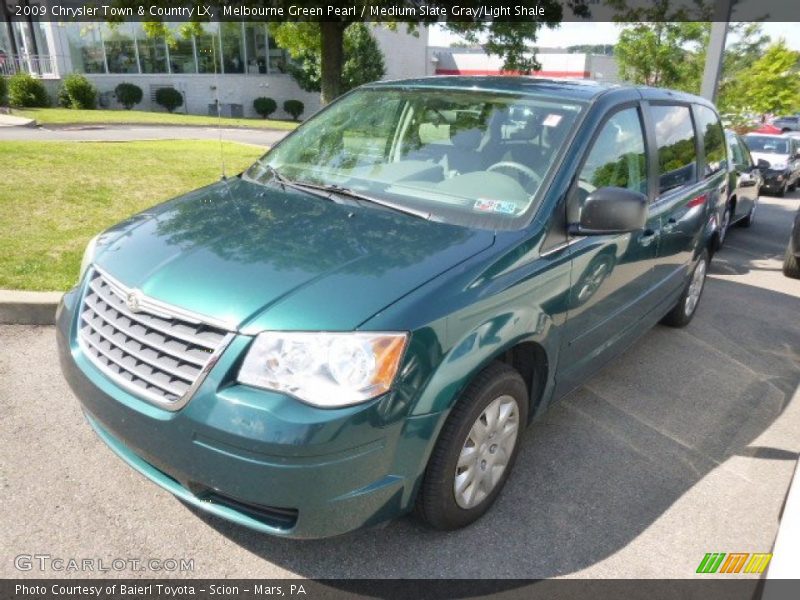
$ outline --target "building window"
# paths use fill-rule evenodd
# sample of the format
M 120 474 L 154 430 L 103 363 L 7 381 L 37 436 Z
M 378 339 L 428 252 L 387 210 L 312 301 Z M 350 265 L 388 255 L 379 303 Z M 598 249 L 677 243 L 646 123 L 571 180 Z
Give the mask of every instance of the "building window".
M 150 37 L 144 30 L 141 23 L 135 23 L 134 29 L 141 71 L 143 73 L 167 73 L 167 55 L 166 42 L 162 36 Z
M 105 46 L 106 58 L 109 72 L 123 74 L 139 72 L 136 44 L 132 24 L 117 24 L 115 25 L 105 25 L 103 32 L 103 41 Z
M 287 57 L 287 52 L 283 49 L 279 47 L 272 36 L 268 36 L 268 68 L 270 73 L 286 73 Z
M 247 74 L 267 74 L 268 45 L 267 40 L 267 28 L 265 24 L 249 23 L 245 23 L 245 47 L 247 59 Z
M 221 39 L 223 59 L 223 73 L 245 73 L 245 67 L 243 24 L 244 23 L 228 22 L 223 22 L 221 25 Z
M 106 73 L 105 58 L 99 23 L 70 23 L 64 25 L 66 33 L 72 67 L 74 71 L 82 73 Z
M 169 53 L 170 69 L 171 73 L 182 74 L 189 73 L 193 74 L 197 73 L 197 65 L 195 59 L 194 43 L 192 37 L 186 37 L 182 30 L 182 23 L 170 23 L 170 29 L 172 33 L 172 38 L 169 43 Z
M 198 70 L 199 73 L 210 73 L 221 72 L 219 53 L 220 48 L 219 37 L 219 23 L 207 23 L 203 25 L 204 33 L 195 37 L 195 42 L 197 54 Z

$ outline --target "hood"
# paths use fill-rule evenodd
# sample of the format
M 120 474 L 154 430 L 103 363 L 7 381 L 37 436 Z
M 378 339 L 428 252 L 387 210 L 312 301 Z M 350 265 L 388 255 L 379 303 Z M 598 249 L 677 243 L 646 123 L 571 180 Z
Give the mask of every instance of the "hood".
M 768 162 L 771 166 L 775 164 L 781 164 L 786 165 L 790 159 L 788 154 L 765 153 L 759 152 L 754 152 L 750 152 L 752 158 L 755 163 L 762 159 Z
M 367 206 L 348 206 L 277 186 L 262 186 L 235 178 L 206 187 L 146 211 L 104 234 L 94 262 L 122 283 L 156 299 L 246 330 L 282 329 L 351 330 L 416 287 L 494 244 L 494 233 L 431 222 L 400 213 Z

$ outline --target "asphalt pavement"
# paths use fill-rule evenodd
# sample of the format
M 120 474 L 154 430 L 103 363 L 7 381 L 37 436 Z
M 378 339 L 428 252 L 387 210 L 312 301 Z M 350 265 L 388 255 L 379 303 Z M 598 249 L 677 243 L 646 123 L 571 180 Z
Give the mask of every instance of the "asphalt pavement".
M 264 146 L 272 146 L 289 132 L 282 130 L 175 126 L 123 125 L 83 125 L 64 127 L 8 127 L 0 128 L 0 141 L 119 141 L 204 139 L 229 141 Z
M 716 257 L 695 320 L 683 331 L 657 326 L 606 369 L 568 397 L 527 430 L 516 469 L 494 509 L 468 529 L 447 533 L 426 530 L 409 517 L 380 528 L 320 541 L 297 541 L 273 538 L 197 513 L 123 464 L 92 432 L 59 372 L 53 327 L 0 326 L 0 481 L 4 507 L 0 514 L 0 577 L 63 576 L 64 572 L 16 569 L 15 556 L 47 553 L 50 557 L 103 560 L 106 566 L 114 559 L 194 559 L 194 571 L 168 573 L 172 577 L 479 577 L 483 578 L 610 577 L 691 577 L 706 552 L 771 552 L 780 512 L 800 450 L 800 281 L 785 278 L 779 270 L 794 211 L 800 204 L 800 193 L 784 199 L 763 197 L 753 228 L 731 230 L 726 246 Z M 125 570 L 102 573 L 108 576 L 157 576 L 162 573 Z M 77 571 L 69 576 L 92 576 L 98 573 Z

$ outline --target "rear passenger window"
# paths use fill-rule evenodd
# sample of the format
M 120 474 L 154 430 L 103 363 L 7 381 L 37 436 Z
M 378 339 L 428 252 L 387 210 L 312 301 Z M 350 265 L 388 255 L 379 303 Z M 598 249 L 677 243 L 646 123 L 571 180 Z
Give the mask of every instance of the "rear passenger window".
M 731 141 L 730 147 L 732 155 L 732 161 L 734 165 L 741 168 L 749 165 L 749 161 L 746 157 L 745 152 L 742 146 L 737 139 L 733 138 Z
M 720 122 L 714 111 L 704 106 L 695 106 L 698 125 L 698 130 L 702 136 L 704 155 L 704 177 L 707 177 L 718 172 L 726 167 L 726 156 L 724 131 Z
M 696 182 L 696 165 L 697 161 L 696 140 L 689 107 L 685 106 L 653 105 L 651 109 L 656 135 L 656 141 L 658 150 L 659 178 L 659 189 L 661 193 Z
M 647 175 L 644 137 L 638 110 L 630 107 L 614 114 L 606 123 L 596 139 L 579 175 L 579 186 L 586 192 L 591 193 L 594 189 L 609 186 L 619 187 L 647 193 Z

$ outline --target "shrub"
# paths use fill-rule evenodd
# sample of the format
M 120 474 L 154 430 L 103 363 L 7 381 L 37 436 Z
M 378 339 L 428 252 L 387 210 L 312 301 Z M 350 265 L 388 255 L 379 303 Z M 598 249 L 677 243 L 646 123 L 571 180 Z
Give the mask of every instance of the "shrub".
M 63 85 L 59 87 L 57 92 L 56 101 L 58 106 L 66 108 L 70 108 L 71 104 L 71 100 L 67 91 Z
M 173 88 L 168 87 L 157 89 L 155 98 L 157 103 L 165 108 L 168 112 L 172 113 L 177 108 L 183 105 L 183 97 L 181 93 Z
M 0 75 L 0 106 L 5 106 L 7 103 L 7 82 L 4 76 Z
M 68 108 L 79 109 L 95 109 L 97 104 L 97 91 L 95 87 L 84 75 L 77 73 L 72 73 L 64 78 L 63 83 L 58 96 L 59 102 Z
M 143 97 L 143 92 L 141 88 L 135 84 L 123 82 L 116 86 L 115 91 L 116 98 L 127 110 L 131 110 L 133 106 L 141 102 Z
M 258 114 L 264 118 L 268 118 L 277 108 L 277 103 L 274 99 L 266 97 L 260 97 L 255 99 L 253 103 L 254 109 Z
M 9 104 L 16 107 L 46 107 L 50 105 L 50 101 L 44 84 L 39 80 L 26 73 L 18 73 L 9 78 L 8 85 L 8 94 Z
M 294 120 L 298 120 L 299 116 L 303 113 L 304 109 L 304 105 L 301 101 L 297 100 L 288 100 L 284 102 L 283 107 L 284 111 L 290 115 Z

